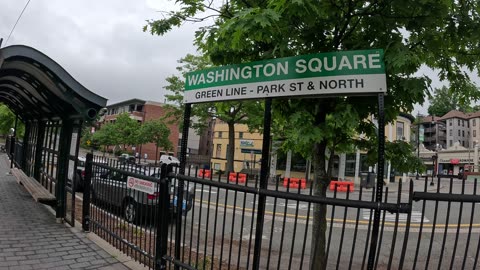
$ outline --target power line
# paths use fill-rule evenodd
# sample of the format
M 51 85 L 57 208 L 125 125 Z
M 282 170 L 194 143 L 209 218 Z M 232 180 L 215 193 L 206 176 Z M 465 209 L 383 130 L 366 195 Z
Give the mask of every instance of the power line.
M 6 46 L 15 28 L 23 14 L 30 2 L 30 0 L 28 0 L 20 14 L 15 23 L 5 43 L 5 47 Z

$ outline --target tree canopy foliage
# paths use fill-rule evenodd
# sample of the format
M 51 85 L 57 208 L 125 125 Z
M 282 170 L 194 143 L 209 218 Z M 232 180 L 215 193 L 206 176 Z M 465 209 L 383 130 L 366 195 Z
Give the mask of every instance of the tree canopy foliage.
M 433 95 L 428 99 L 430 104 L 428 110 L 429 115 L 442 116 L 452 110 L 457 110 L 466 113 L 475 111 L 476 108 L 471 106 L 471 99 L 460 99 L 461 92 L 455 90 L 444 86 L 443 87 L 435 89 Z M 478 89 L 475 90 L 476 86 L 475 87 L 473 84 L 468 87 L 472 88 L 471 92 L 478 91 Z
M 158 120 L 153 120 L 147 121 L 142 125 L 138 132 L 136 143 L 141 144 L 150 143 L 154 143 L 156 147 L 155 160 L 155 165 L 157 164 L 158 152 L 159 148 L 161 148 L 165 151 L 172 150 L 173 148 L 172 142 L 169 140 L 170 130 L 160 119 L 156 119 Z
M 3 135 L 9 135 L 10 131 L 10 129 L 15 127 L 15 120 L 16 116 L 6 105 L 0 104 L 0 134 Z M 16 134 L 17 138 L 22 138 L 24 134 L 25 130 L 25 127 L 23 122 L 21 121 L 17 121 L 17 130 Z
M 194 104 L 192 107 L 192 114 L 195 118 L 195 121 L 192 121 L 192 127 L 196 130 L 198 134 L 202 133 L 212 119 L 218 119 L 226 123 L 229 129 L 229 145 L 226 158 L 227 162 L 226 171 L 233 171 L 233 164 L 235 147 L 229 147 L 234 145 L 235 135 L 235 124 L 247 124 L 252 122 L 253 111 L 257 111 L 260 108 L 258 103 L 250 101 L 231 101 L 229 102 L 214 103 L 216 102 Z M 172 92 L 164 96 L 172 105 L 166 105 L 167 111 L 164 119 L 171 119 L 180 125 L 184 123 L 178 123 L 183 116 L 184 109 L 183 96 L 185 81 L 185 77 L 188 72 L 205 69 L 213 65 L 205 55 L 195 55 L 189 54 L 178 61 L 180 65 L 176 68 L 182 75 L 173 75 L 166 78 L 168 84 L 165 89 Z M 250 116 L 248 119 L 247 114 Z
M 122 113 L 116 118 L 115 122 L 109 122 L 104 124 L 92 134 L 86 129 L 82 135 L 82 143 L 85 145 L 86 140 L 91 140 L 91 145 L 87 145 L 90 147 L 95 146 L 104 146 L 104 150 L 110 146 L 116 146 L 120 145 L 127 146 L 134 146 L 149 143 L 154 143 L 157 148 L 157 159 L 159 147 L 167 151 L 173 148 L 173 143 L 169 140 L 170 130 L 162 119 L 150 120 L 140 124 L 137 120 L 133 119 L 126 113 Z
M 385 103 L 387 121 L 393 121 L 401 111 L 411 112 L 415 103 L 424 104 L 432 78 L 418 75 L 421 68 L 425 66 L 436 70 L 439 80 L 447 80 L 458 95 L 460 101 L 478 97 L 478 91 L 471 87 L 472 83 L 467 71 L 476 71 L 480 63 L 480 35 L 477 30 L 480 25 L 480 3 L 476 1 L 443 0 L 367 1 L 354 0 L 340 1 L 299 0 L 291 1 L 278 0 L 262 1 L 240 0 L 222 1 L 177 0 L 180 10 L 169 12 L 167 17 L 157 20 L 150 20 L 144 30 L 155 34 L 162 35 L 186 22 L 198 22 L 214 16 L 214 22 L 210 25 L 200 27 L 196 33 L 195 45 L 216 65 L 222 65 L 313 53 L 372 48 L 383 48 L 388 87 Z M 368 117 L 377 111 L 377 99 L 370 97 L 340 97 L 324 99 L 302 99 L 276 100 L 273 105 L 274 114 L 286 133 L 286 144 L 299 149 L 306 156 L 312 156 L 314 169 L 314 195 L 325 196 L 333 165 L 324 163 L 333 153 L 348 148 L 359 134 L 373 142 L 376 137 L 374 122 Z M 325 251 L 326 205 L 315 205 L 314 212 L 311 263 L 311 269 L 326 269 Z M 370 150 L 376 151 L 374 146 Z

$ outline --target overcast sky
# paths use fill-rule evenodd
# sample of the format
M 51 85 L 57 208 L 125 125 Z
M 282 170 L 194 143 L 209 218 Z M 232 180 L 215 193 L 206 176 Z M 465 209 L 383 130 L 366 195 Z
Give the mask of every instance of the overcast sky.
M 194 32 L 198 25 L 186 24 L 179 29 L 175 29 L 163 37 L 153 36 L 142 31 L 146 19 L 161 18 L 160 10 L 170 10 L 174 7 L 172 1 L 162 0 L 145 0 L 141 1 L 125 0 L 79 0 L 75 1 L 55 0 L 31 0 L 7 45 L 22 44 L 32 47 L 44 53 L 64 67 L 69 73 L 88 89 L 108 99 L 108 104 L 133 98 L 163 102 L 165 78 L 176 73 L 177 60 L 189 53 L 195 53 L 196 49 L 192 44 Z M 27 0 L 0 0 L 0 37 L 4 38 L 3 46 L 14 24 Z
M 172 0 L 145 0 L 141 1 L 125 0 L 78 0 L 74 1 L 58 0 L 32 0 L 26 10 L 7 44 L 5 42 L 15 22 L 28 0 L 1 0 L 0 13 L 0 37 L 4 38 L 4 45 L 23 44 L 38 49 L 63 66 L 73 77 L 90 90 L 108 99 L 108 104 L 134 98 L 164 102 L 165 77 L 176 73 L 177 60 L 189 53 L 197 53 L 193 43 L 194 31 L 200 26 L 196 24 L 185 24 L 179 29 L 174 29 L 164 37 L 154 36 L 142 31 L 146 19 L 160 19 L 162 15 L 159 11 L 167 11 L 177 8 Z M 426 114 L 428 102 L 422 106 L 417 105 L 413 115 L 419 111 Z M 425 71 L 434 81 L 433 87 L 441 87 L 440 83 L 436 82 L 434 73 Z

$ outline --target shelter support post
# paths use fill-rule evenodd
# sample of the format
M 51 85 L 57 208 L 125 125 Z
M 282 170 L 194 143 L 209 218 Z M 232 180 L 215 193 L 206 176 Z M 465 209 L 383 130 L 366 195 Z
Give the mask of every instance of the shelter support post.
M 11 138 L 12 138 L 10 147 L 11 159 L 10 168 L 13 168 L 13 164 L 15 159 L 15 150 L 16 138 L 17 126 L 18 120 L 18 116 L 17 114 L 15 120 L 14 124 L 14 128 L 13 133 Z
M 82 228 L 85 232 L 89 232 L 90 230 L 90 196 L 91 198 L 90 187 L 92 174 L 93 160 L 93 154 L 91 153 L 87 153 L 86 158 L 85 166 L 84 189 L 83 199 L 82 212 Z
M 34 156 L 35 154 L 34 161 L 34 168 L 33 177 L 39 181 L 40 181 L 40 172 L 42 165 L 42 156 L 43 146 L 45 135 L 45 129 L 46 123 L 43 121 L 39 121 L 38 124 L 38 128 L 37 132 L 38 132 L 36 143 L 35 151 Z
M 55 187 L 56 191 L 55 193 L 57 201 L 56 216 L 57 220 L 65 217 L 65 202 L 66 192 L 65 192 L 67 176 L 68 176 L 69 153 L 71 142 L 71 137 L 73 130 L 73 124 L 71 120 L 62 120 L 60 135 L 59 154 L 58 158 L 57 171 L 57 182 Z
M 32 128 L 32 123 L 29 121 L 28 120 L 25 124 L 25 132 L 23 138 L 23 147 L 22 151 L 23 151 L 21 160 L 20 165 L 23 171 L 29 174 L 31 173 L 26 169 L 27 161 L 30 157 L 28 156 L 30 141 L 31 132 Z

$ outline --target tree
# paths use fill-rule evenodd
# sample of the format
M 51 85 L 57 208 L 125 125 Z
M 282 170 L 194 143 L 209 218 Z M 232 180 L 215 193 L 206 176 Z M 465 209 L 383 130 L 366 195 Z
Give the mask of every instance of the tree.
M 192 109 L 192 115 L 196 117 L 197 121 L 192 121 L 192 127 L 200 134 L 207 126 L 211 119 L 215 118 L 225 122 L 228 126 L 228 137 L 229 141 L 227 150 L 226 161 L 227 159 L 226 171 L 230 172 L 234 171 L 235 141 L 235 124 L 248 124 L 251 117 L 247 118 L 248 114 L 254 111 L 258 111 L 258 103 L 255 102 L 235 101 L 230 102 L 193 104 Z M 184 80 L 186 73 L 196 70 L 204 69 L 212 66 L 211 61 L 205 56 L 197 56 L 189 54 L 178 61 L 181 65 L 176 68 L 182 75 L 182 77 L 174 75 L 167 78 L 168 85 L 164 88 L 173 93 L 165 95 L 168 101 L 174 104 L 165 106 L 167 113 L 163 119 L 174 121 L 182 127 L 183 123 L 178 123 L 183 116 L 184 109 L 183 98 L 183 94 L 185 82 Z
M 118 145 L 120 143 L 118 135 L 115 127 L 113 123 L 107 123 L 103 125 L 102 124 L 101 128 L 96 131 L 92 136 L 92 143 L 104 146 L 104 154 L 108 146 L 114 145 Z
M 452 110 L 457 110 L 466 113 L 474 111 L 470 104 L 471 100 L 460 100 L 461 93 L 453 89 L 443 86 L 444 87 L 435 89 L 434 95 L 429 98 L 430 105 L 427 112 L 431 115 L 442 116 Z M 479 90 L 473 85 L 471 85 L 472 91 L 473 93 Z M 478 94 L 477 94 L 471 99 L 476 100 L 478 95 Z
M 0 134 L 4 135 L 8 135 L 10 133 L 10 129 L 15 127 L 15 120 L 16 116 L 6 105 L 0 104 Z M 16 137 L 19 138 L 23 138 L 23 137 L 25 130 L 25 126 L 23 122 L 21 121 L 17 121 L 17 128 Z
M 158 156 L 158 152 L 159 148 L 161 148 L 166 151 L 173 149 L 173 145 L 169 139 L 170 132 L 169 128 L 160 120 L 158 119 L 156 120 L 152 120 L 144 122 L 141 126 L 138 135 L 138 143 L 140 144 L 151 143 L 149 142 L 155 143 L 156 147 L 155 160 L 155 165 L 157 165 Z
M 124 150 L 126 145 L 137 145 L 138 131 L 140 127 L 140 123 L 138 121 L 131 118 L 128 113 L 120 113 L 117 117 L 113 125 L 116 132 L 116 136 L 118 137 L 118 144 L 124 144 Z
M 384 61 L 386 66 L 388 90 L 385 100 L 386 120 L 392 122 L 401 111 L 411 112 L 414 104 L 424 102 L 432 79 L 416 75 L 423 66 L 430 67 L 437 72 L 440 80 L 449 82 L 452 88 L 459 92 L 459 99 L 466 100 L 471 96 L 478 97 L 478 93 L 469 87 L 472 83 L 467 72 L 479 67 L 480 37 L 476 30 L 480 24 L 480 1 L 431 0 L 417 1 L 412 0 L 398 1 L 320 1 L 314 0 L 292 1 L 261 1 L 239 0 L 223 1 L 179 0 L 180 10 L 171 12 L 161 20 L 150 20 L 144 29 L 154 34 L 162 35 L 187 21 L 203 21 L 207 18 L 215 17 L 214 24 L 198 28 L 195 43 L 204 54 L 208 55 L 215 65 L 221 65 L 273 58 L 332 51 L 374 48 L 383 48 L 385 52 Z M 305 155 L 312 157 L 314 170 L 314 195 L 324 197 L 331 177 L 333 163 L 330 157 L 336 152 L 350 147 L 359 134 L 372 141 L 376 138 L 374 121 L 368 120 L 372 113 L 377 112 L 377 99 L 369 97 L 340 97 L 342 98 L 277 100 L 273 105 L 274 114 L 286 132 L 286 146 L 294 147 Z M 311 269 L 325 269 L 327 264 L 325 255 L 326 205 L 316 205 L 313 213 Z

